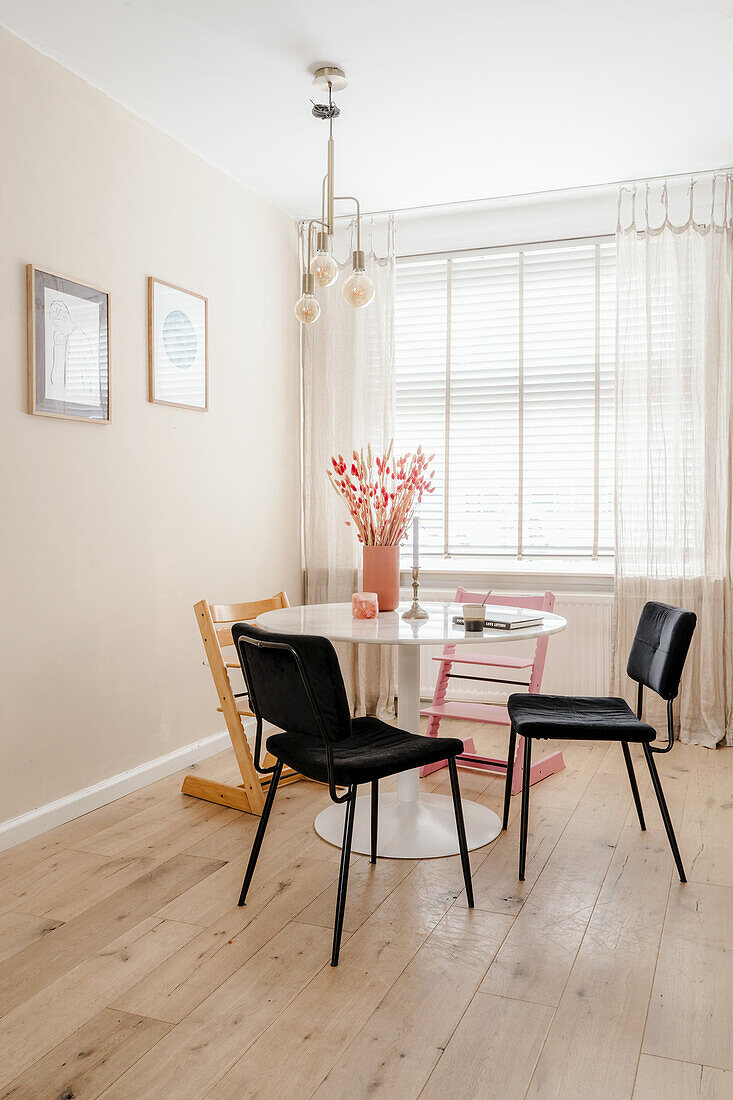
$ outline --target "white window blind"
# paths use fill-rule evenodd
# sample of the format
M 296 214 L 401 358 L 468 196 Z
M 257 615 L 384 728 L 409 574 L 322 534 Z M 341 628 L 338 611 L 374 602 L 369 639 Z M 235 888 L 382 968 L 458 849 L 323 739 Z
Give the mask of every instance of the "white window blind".
M 611 237 L 589 242 L 547 244 L 400 260 L 397 267 L 395 322 L 396 382 L 396 444 L 399 451 L 418 446 L 435 453 L 436 491 L 422 506 L 422 544 L 426 553 L 457 555 L 596 557 L 613 553 L 613 424 L 615 293 L 615 245 Z

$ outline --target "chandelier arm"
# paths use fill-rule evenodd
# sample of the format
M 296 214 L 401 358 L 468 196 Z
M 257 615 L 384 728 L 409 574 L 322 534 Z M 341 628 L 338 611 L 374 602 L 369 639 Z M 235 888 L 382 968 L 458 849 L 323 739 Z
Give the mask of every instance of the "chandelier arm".
M 323 230 L 324 224 L 321 220 L 316 218 L 301 224 L 306 226 L 307 238 L 307 242 L 304 257 L 304 269 L 302 273 L 302 293 L 313 293 L 311 272 L 313 225 L 320 225 Z
M 356 207 L 357 217 L 357 251 L 361 253 L 361 238 L 360 223 L 361 221 L 360 206 L 359 200 L 354 196 L 335 196 L 335 201 L 350 201 L 354 203 Z
M 307 251 L 306 274 L 310 274 L 312 255 L 312 245 L 313 227 L 315 224 L 319 224 L 319 219 L 312 219 L 308 222 L 307 241 Z

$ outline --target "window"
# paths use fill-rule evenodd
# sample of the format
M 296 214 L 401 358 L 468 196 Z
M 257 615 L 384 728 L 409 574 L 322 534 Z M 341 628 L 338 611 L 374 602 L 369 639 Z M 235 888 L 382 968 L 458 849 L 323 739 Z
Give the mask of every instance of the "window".
M 597 557 L 613 553 L 613 422 L 615 302 L 615 245 L 612 237 L 599 240 L 523 246 L 400 260 L 397 267 L 395 326 L 396 382 L 396 446 L 399 452 L 421 446 L 434 455 L 436 492 L 423 502 L 421 544 L 427 554 L 527 557 Z

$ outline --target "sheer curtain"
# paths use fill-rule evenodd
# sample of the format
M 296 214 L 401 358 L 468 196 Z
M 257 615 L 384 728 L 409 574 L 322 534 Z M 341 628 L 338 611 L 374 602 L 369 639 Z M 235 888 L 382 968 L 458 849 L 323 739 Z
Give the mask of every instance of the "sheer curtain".
M 382 452 L 394 434 L 394 286 L 395 282 L 394 225 L 391 217 L 383 228 L 362 221 L 362 245 L 365 249 L 366 270 L 375 287 L 375 297 L 367 308 L 355 310 L 342 299 L 341 286 L 351 269 L 351 251 L 354 247 L 354 225 L 347 227 L 346 238 L 336 239 L 337 260 L 343 256 L 337 281 L 330 287 L 317 292 L 322 311 L 318 321 L 301 329 L 303 445 L 303 544 L 305 603 L 350 601 L 352 593 L 360 589 L 361 551 L 345 508 L 328 483 L 326 472 L 331 456 L 340 453 L 347 457 L 368 444 Z M 383 718 L 393 717 L 396 682 L 393 651 L 387 647 L 345 645 L 337 647 L 354 716 L 373 714 Z M 375 235 L 386 236 L 383 256 L 375 253 Z M 301 225 L 300 248 L 304 252 L 305 230 Z
M 680 736 L 683 741 L 714 747 L 718 742 L 733 743 L 733 607 L 731 577 L 732 414 L 733 176 L 722 175 L 703 185 L 690 182 L 679 224 L 672 224 L 668 188 L 620 193 L 617 241 L 616 582 L 613 648 L 613 690 L 629 697 L 629 682 L 625 674 L 626 658 L 640 609 L 647 599 L 659 600 L 695 610 L 699 620 L 682 682 Z M 653 725 L 664 721 L 660 707 L 647 711 Z

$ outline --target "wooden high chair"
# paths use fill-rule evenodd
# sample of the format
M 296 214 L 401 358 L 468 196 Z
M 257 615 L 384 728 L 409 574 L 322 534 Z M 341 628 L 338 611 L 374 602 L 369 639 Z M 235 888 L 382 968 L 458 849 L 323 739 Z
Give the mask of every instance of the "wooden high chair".
M 288 607 L 289 603 L 286 592 L 282 591 L 272 597 L 257 601 L 227 605 L 211 605 L 205 600 L 199 601 L 194 607 L 208 663 L 220 703 L 218 710 L 223 713 L 243 783 L 236 785 L 222 782 L 191 774 L 184 778 L 181 793 L 261 816 L 265 803 L 263 788 L 269 786 L 271 774 L 259 775 L 255 768 L 242 719 L 252 716 L 246 691 L 235 692 L 230 681 L 229 669 L 241 670 L 238 655 L 232 639 L 231 628 L 234 623 L 252 621 L 263 612 Z M 291 769 L 285 769 L 279 783 L 293 782 L 302 777 Z

